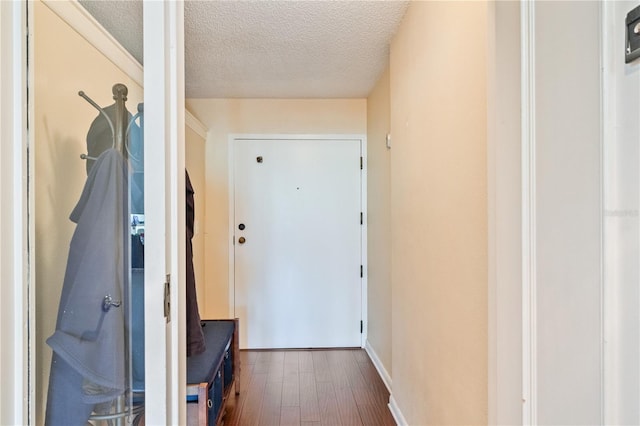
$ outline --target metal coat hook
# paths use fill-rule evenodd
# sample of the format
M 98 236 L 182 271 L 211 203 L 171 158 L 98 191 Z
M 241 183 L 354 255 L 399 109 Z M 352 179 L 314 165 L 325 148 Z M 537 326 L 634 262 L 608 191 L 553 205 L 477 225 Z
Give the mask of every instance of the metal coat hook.
M 126 156 L 129 152 L 129 148 L 126 143 L 132 123 L 141 115 L 140 111 L 131 121 L 127 120 L 127 111 L 125 107 L 125 103 L 127 99 L 128 89 L 124 84 L 118 83 L 112 87 L 112 92 L 116 110 L 115 115 L 116 119 L 114 124 L 104 109 L 94 101 L 82 90 L 78 92 L 78 95 L 83 98 L 97 110 L 106 120 L 110 128 L 112 136 L 112 148 L 116 149 Z M 85 160 L 89 159 L 96 160 L 96 158 L 85 154 L 81 154 L 80 158 Z
M 79 91 L 77 94 L 83 98 L 101 113 L 107 121 L 110 127 L 112 135 L 114 145 L 111 147 L 115 146 L 115 131 L 114 126 L 111 120 L 103 108 L 102 108 L 94 101 L 88 96 L 86 95 L 84 91 Z

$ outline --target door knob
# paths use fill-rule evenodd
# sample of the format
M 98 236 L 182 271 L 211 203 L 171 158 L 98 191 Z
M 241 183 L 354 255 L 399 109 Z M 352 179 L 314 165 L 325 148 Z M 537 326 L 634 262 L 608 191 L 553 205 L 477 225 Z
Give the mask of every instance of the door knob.
M 238 241 L 240 244 L 244 244 L 246 241 L 247 240 L 243 237 L 240 237 L 238 240 Z

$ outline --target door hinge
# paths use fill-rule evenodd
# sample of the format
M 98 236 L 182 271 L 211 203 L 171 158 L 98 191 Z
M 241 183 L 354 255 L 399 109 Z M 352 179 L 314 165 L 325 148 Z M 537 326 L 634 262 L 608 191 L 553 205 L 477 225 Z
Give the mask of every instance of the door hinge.
M 360 160 L 360 168 L 362 171 L 363 167 L 363 158 L 361 155 Z
M 170 298 L 171 300 L 170 281 L 170 274 L 166 274 L 166 280 L 164 284 L 164 314 L 167 323 L 170 322 L 171 318 L 171 313 L 170 309 L 171 305 Z
M 361 212 L 360 215 L 360 224 L 363 225 L 363 212 Z
M 360 277 L 362 278 L 364 273 L 363 270 L 363 265 L 360 265 Z
M 360 324 L 360 332 L 362 335 L 363 331 L 363 322 L 361 319 Z

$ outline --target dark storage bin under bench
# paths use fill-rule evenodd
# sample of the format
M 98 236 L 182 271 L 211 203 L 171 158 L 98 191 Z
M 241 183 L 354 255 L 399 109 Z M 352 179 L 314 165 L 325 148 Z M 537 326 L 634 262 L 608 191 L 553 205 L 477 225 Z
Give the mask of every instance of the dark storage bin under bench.
M 225 410 L 225 406 L 233 388 L 236 395 L 239 394 L 240 361 L 239 357 L 238 318 L 225 320 L 206 320 L 202 321 L 206 347 L 206 351 L 199 355 L 192 356 L 187 358 L 187 416 L 189 425 L 208 426 L 221 425 Z

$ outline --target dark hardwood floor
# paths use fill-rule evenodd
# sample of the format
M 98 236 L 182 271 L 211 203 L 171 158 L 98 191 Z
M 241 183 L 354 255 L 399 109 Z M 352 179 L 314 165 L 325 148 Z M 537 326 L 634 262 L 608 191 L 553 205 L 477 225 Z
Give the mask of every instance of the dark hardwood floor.
M 254 425 L 275 426 L 308 426 L 369 425 L 396 426 L 388 407 L 389 393 L 365 351 L 360 349 L 330 350 L 241 351 L 240 396 L 231 395 L 224 421 L 225 426 L 250 426 Z

